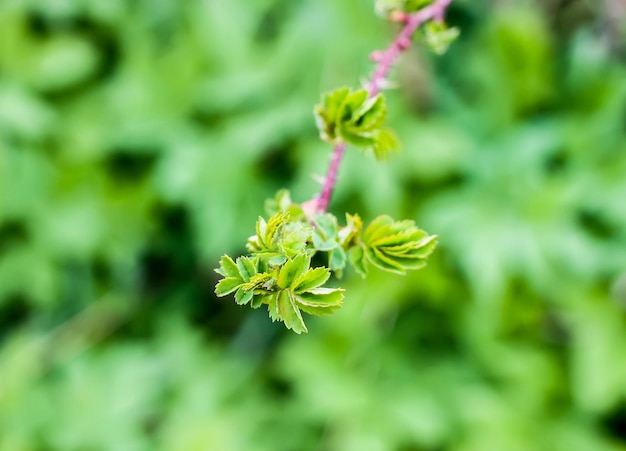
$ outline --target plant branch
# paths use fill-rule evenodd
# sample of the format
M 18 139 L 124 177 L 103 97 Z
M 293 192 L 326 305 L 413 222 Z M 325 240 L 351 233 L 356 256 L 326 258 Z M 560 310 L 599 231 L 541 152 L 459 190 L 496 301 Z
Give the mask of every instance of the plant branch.
M 337 179 L 338 170 L 347 145 L 343 142 L 335 145 L 331 156 L 331 160 L 324 182 L 321 193 L 317 198 L 315 208 L 316 213 L 323 213 L 327 210 Z
M 403 28 L 388 48 L 382 51 L 374 51 L 370 56 L 376 66 L 366 87 L 370 97 L 377 95 L 387 85 L 387 76 L 391 68 L 402 52 L 410 47 L 412 36 L 420 25 L 431 19 L 442 21 L 445 11 L 453 0 L 437 0 L 430 5 L 414 13 L 401 13 L 393 19 L 404 24 Z M 312 200 L 303 204 L 304 210 L 316 213 L 322 213 L 326 212 L 336 184 L 338 171 L 346 146 L 343 141 L 334 146 L 330 164 L 320 194 Z

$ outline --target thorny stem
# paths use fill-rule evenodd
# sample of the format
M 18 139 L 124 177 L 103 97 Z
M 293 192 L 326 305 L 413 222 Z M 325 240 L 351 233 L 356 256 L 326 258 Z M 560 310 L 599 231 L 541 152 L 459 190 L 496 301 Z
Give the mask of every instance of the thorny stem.
M 373 52 L 370 59 L 377 64 L 366 87 L 370 97 L 377 95 L 385 86 L 387 76 L 391 68 L 401 53 L 410 47 L 412 36 L 418 27 L 425 22 L 432 19 L 442 21 L 445 11 L 453 0 L 436 0 L 434 3 L 412 14 L 402 13 L 394 19 L 405 24 L 396 38 L 386 50 Z M 320 193 L 317 197 L 303 205 L 305 210 L 311 210 L 318 214 L 326 212 L 337 180 L 337 174 L 346 146 L 343 141 L 334 146 L 330 164 Z
M 331 160 L 324 182 L 321 193 L 317 199 L 316 206 L 316 213 L 323 213 L 327 210 L 337 179 L 338 170 L 346 147 L 346 143 L 342 142 L 335 145 L 331 156 Z

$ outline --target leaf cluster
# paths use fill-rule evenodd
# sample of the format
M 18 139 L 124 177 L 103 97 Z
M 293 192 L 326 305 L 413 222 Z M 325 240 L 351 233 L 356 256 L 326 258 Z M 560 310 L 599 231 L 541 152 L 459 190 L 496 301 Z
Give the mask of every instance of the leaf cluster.
M 353 90 L 347 87 L 343 87 L 327 93 L 323 95 L 320 103 L 315 106 L 314 111 L 315 119 L 322 139 L 333 144 L 345 142 L 365 151 L 373 153 L 377 159 L 384 159 L 392 152 L 398 149 L 399 143 L 394 133 L 389 129 L 385 127 L 387 112 L 385 98 L 380 94 L 370 97 L 366 89 Z
M 361 218 L 357 215 L 346 214 L 346 225 L 340 226 L 336 217 L 329 213 L 309 214 L 300 206 L 292 202 L 287 191 L 281 191 L 275 198 L 266 202 L 270 217 L 266 220 L 260 217 L 256 224 L 256 234 L 249 238 L 247 244 L 248 255 L 234 260 L 224 255 L 217 271 L 224 278 L 217 283 L 215 292 L 219 297 L 233 294 L 238 304 L 250 304 L 254 309 L 266 304 L 272 321 L 282 320 L 288 328 L 298 333 L 307 331 L 301 312 L 317 315 L 328 314 L 340 307 L 344 297 L 342 289 L 325 287 L 332 273 L 340 279 L 348 261 L 357 273 L 364 277 L 372 266 L 392 273 L 405 274 L 407 270 L 419 269 L 426 264 L 426 259 L 436 245 L 436 236 L 429 235 L 409 220 L 397 221 L 388 216 L 379 216 L 364 229 Z M 374 155 L 378 159 L 384 159 L 400 146 L 392 130 L 386 129 L 387 109 L 385 98 L 379 93 L 371 95 L 368 90 L 343 87 L 322 95 L 321 102 L 314 106 L 315 121 L 322 139 L 336 146 L 349 144 Z M 458 34 L 456 30 L 450 30 L 441 22 L 427 23 L 423 32 L 426 41 L 436 53 L 442 53 Z M 430 4 L 433 0 L 378 0 L 377 7 L 380 13 L 391 14 L 395 11 L 413 12 Z M 324 266 L 312 266 L 312 258 L 319 253 L 325 253 Z M 324 193 L 331 193 L 336 177 L 329 177 L 330 184 Z
M 402 275 L 408 270 L 422 268 L 426 263 L 426 259 L 436 246 L 436 236 L 428 234 L 409 220 L 395 221 L 388 216 L 378 216 L 364 231 L 361 218 L 357 215 L 346 214 L 346 225 L 340 226 L 335 216 L 329 213 L 319 214 L 309 218 L 305 217 L 298 206 L 291 203 L 287 191 L 280 191 L 275 200 L 267 202 L 270 207 L 281 207 L 266 220 L 260 216 L 256 224 L 256 234 L 249 238 L 247 246 L 249 255 L 234 259 L 224 254 L 216 271 L 223 277 L 216 285 L 215 294 L 220 297 L 233 294 L 236 303 L 241 305 L 250 304 L 253 309 L 266 305 L 273 321 L 282 320 L 287 327 L 298 333 L 308 332 L 302 314 L 325 315 L 332 313 L 341 306 L 344 296 L 344 289 L 326 286 L 332 274 L 340 279 L 348 261 L 356 272 L 365 277 L 371 266 Z M 312 258 L 319 253 L 325 254 L 324 265 L 312 267 Z

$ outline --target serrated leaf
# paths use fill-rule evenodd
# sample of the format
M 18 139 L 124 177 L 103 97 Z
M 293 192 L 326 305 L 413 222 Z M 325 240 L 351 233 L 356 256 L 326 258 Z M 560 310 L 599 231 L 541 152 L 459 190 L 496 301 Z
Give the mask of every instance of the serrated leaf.
M 295 282 L 293 290 L 296 294 L 316 288 L 324 284 L 328 280 L 330 276 L 330 272 L 328 268 L 322 267 L 311 269 L 304 274 Z
M 251 277 L 249 282 L 242 285 L 242 288 L 247 291 L 257 290 L 272 291 L 276 283 L 276 281 L 272 274 L 268 273 L 258 273 Z
M 437 242 L 437 235 L 428 236 L 428 239 L 423 239 L 419 241 L 414 241 L 402 246 L 385 246 L 385 252 L 390 255 L 405 258 L 419 258 L 423 259 L 430 255 L 436 246 Z
M 388 236 L 382 236 L 369 242 L 378 246 L 401 247 L 409 248 L 422 245 L 421 241 L 425 239 L 431 238 L 426 232 L 420 229 L 413 227 Z
M 426 258 L 433 252 L 437 245 L 438 235 L 431 235 L 428 240 L 422 240 L 419 249 L 415 249 L 408 253 L 407 255 L 412 257 L 416 257 L 424 259 Z
M 366 131 L 372 131 L 380 129 L 383 127 L 386 119 L 387 111 L 385 100 L 380 93 L 375 96 L 367 99 L 355 113 L 350 122 L 352 124 L 359 130 Z
M 397 151 L 400 147 L 399 142 L 396 136 L 391 130 L 387 129 L 380 129 L 373 135 L 374 141 L 372 148 L 375 158 L 379 160 L 383 160 L 387 159 L 389 155 L 393 152 Z
M 320 287 L 296 295 L 298 303 L 304 306 L 321 307 L 339 307 L 344 299 L 344 290 L 339 288 L 326 288 Z
M 242 279 L 238 277 L 227 277 L 217 282 L 215 289 L 215 293 L 218 297 L 222 297 L 232 293 L 243 283 Z
M 310 259 L 305 253 L 301 253 L 292 260 L 288 260 L 280 269 L 277 280 L 277 283 L 279 287 L 284 289 L 292 286 L 296 280 L 300 278 L 309 268 L 310 263 Z
M 253 292 L 252 290 L 248 291 L 245 290 L 240 288 L 235 294 L 235 302 L 240 305 L 244 305 L 251 301 L 253 297 Z
M 261 258 L 258 255 L 254 257 L 253 256 L 252 260 L 254 264 L 255 264 L 257 269 L 257 273 L 264 273 L 268 272 L 269 268 L 268 262 Z
M 348 254 L 349 260 L 351 264 L 357 272 L 365 279 L 367 272 L 365 261 L 364 250 L 362 246 L 358 245 L 349 249 Z
M 225 277 L 240 277 L 239 269 L 234 261 L 227 255 L 223 255 L 220 261 L 220 268 L 215 270 L 219 274 Z
M 240 275 L 244 282 L 249 282 L 251 277 L 255 275 L 257 271 L 255 266 L 253 262 L 247 257 L 239 257 L 236 262 Z
M 266 223 L 261 217 L 257 220 L 257 236 L 249 238 L 247 247 L 250 252 L 261 261 L 270 265 L 275 266 L 282 265 L 288 257 L 292 258 L 305 249 L 310 238 L 312 227 L 307 224 L 300 221 L 290 221 L 290 214 L 287 212 L 280 212 L 271 216 Z M 258 234 L 262 234 L 260 239 Z
M 377 248 L 366 248 L 365 253 L 368 262 L 380 269 L 399 274 L 403 275 L 407 273 L 405 270 L 399 263 L 392 259 L 387 256 L 383 253 Z
M 316 306 L 310 306 L 302 304 L 298 304 L 301 311 L 311 315 L 317 316 L 321 316 L 330 315 L 340 308 L 340 306 L 335 307 L 335 306 L 320 307 Z
M 273 322 L 280 320 L 280 316 L 278 308 L 278 304 L 277 300 L 279 292 L 275 292 L 268 296 L 268 309 L 269 315 Z
M 334 215 L 326 213 L 326 214 L 315 216 L 313 220 L 315 227 L 312 234 L 313 245 L 317 250 L 326 251 L 333 249 L 339 245 L 337 241 L 338 227 L 336 219 Z
M 346 142 L 355 146 L 366 150 L 371 148 L 374 144 L 373 132 L 369 131 L 364 132 L 359 130 L 358 128 L 347 125 L 340 124 L 338 127 L 338 135 Z
M 345 267 L 347 260 L 347 256 L 345 250 L 341 247 L 337 247 L 329 252 L 329 266 L 332 271 L 341 271 Z
M 280 317 L 288 328 L 299 334 L 308 331 L 306 327 L 298 307 L 296 303 L 294 295 L 288 290 L 283 290 L 279 292 L 277 299 L 278 312 Z
M 323 236 L 317 231 L 313 231 L 312 240 L 314 248 L 319 251 L 327 252 L 339 246 L 338 242 L 333 240 L 325 240 Z
M 324 292 L 314 293 L 307 293 L 304 295 L 296 295 L 297 304 L 301 311 L 313 315 L 319 316 L 332 314 L 341 307 L 344 296 L 343 294 L 343 290 L 337 289 L 320 288 L 319 290 Z
M 385 234 L 383 228 L 393 223 L 393 219 L 386 215 L 380 215 L 371 222 L 365 230 L 363 234 L 363 243 L 370 243 L 376 236 L 377 231 L 380 235 L 378 236 L 384 236 Z
M 286 255 L 279 254 L 271 257 L 267 260 L 269 264 L 275 266 L 279 266 L 285 263 L 287 259 Z
M 340 122 L 339 117 L 339 113 L 346 98 L 350 92 L 350 88 L 343 87 L 323 95 L 321 103 L 316 105 L 314 109 L 315 122 L 320 132 L 320 138 L 326 141 L 334 142 L 337 137 L 336 130 L 337 124 Z
M 385 158 L 392 151 L 398 148 L 398 142 L 393 133 L 383 128 L 386 120 L 387 110 L 384 97 L 380 94 L 370 98 L 367 90 L 361 89 L 352 91 L 346 88 L 342 88 L 324 96 L 322 103 L 316 106 L 314 110 L 317 124 L 323 139 L 334 143 L 340 140 L 353 145 L 367 151 L 372 151 L 376 158 Z
M 263 305 L 265 302 L 265 304 L 269 304 L 271 296 L 269 295 L 254 295 L 250 304 L 252 308 L 256 309 Z
M 346 96 L 340 108 L 338 115 L 338 120 L 343 124 L 352 122 L 356 120 L 360 111 L 364 110 L 362 114 L 364 114 L 370 106 L 366 104 L 369 93 L 364 89 L 357 89 L 359 90 L 352 91 Z
M 417 270 L 422 268 L 426 266 L 427 264 L 426 260 L 421 258 L 411 259 L 397 258 L 393 260 L 396 262 L 406 270 Z
M 263 238 L 265 244 L 268 249 L 275 249 L 279 236 L 281 229 L 285 224 L 289 218 L 288 213 L 284 212 L 280 212 L 273 215 L 268 219 L 267 224 Z
M 430 236 L 424 231 L 418 228 L 412 220 L 395 221 L 388 216 L 379 216 L 366 229 L 363 235 L 364 257 L 367 262 L 381 269 L 400 274 L 405 274 L 406 270 L 422 268 L 425 264 L 424 260 L 434 249 L 436 245 L 436 236 Z M 358 251 L 354 251 L 356 260 Z

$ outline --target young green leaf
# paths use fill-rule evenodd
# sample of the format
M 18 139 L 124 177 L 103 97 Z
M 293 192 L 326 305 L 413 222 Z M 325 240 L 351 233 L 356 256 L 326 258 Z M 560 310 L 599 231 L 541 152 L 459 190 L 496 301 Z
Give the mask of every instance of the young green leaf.
M 278 212 L 271 216 L 267 222 L 261 217 L 258 220 L 256 226 L 256 234 L 248 239 L 247 248 L 259 261 L 259 267 L 264 265 L 275 266 L 279 266 L 285 263 L 288 258 L 293 258 L 305 249 L 311 236 L 312 231 L 312 227 L 306 223 L 299 220 L 292 220 L 289 212 Z
M 399 148 L 399 142 L 397 138 L 393 132 L 389 129 L 379 129 L 374 135 L 374 142 L 372 149 L 374 155 L 376 159 L 381 160 L 386 160 L 391 153 L 396 152 Z
M 384 98 L 381 94 L 366 99 L 362 104 L 354 113 L 349 123 L 363 132 L 379 130 L 384 126 L 387 114 L 387 110 Z
M 220 261 L 220 268 L 216 269 L 215 271 L 223 276 L 228 277 L 240 277 L 239 270 L 236 264 L 228 255 L 223 255 Z
M 239 258 L 236 264 L 229 256 L 225 255 L 220 259 L 220 267 L 214 271 L 225 277 L 218 282 L 215 289 L 215 293 L 218 297 L 222 297 L 232 293 L 239 289 L 244 284 L 247 282 L 241 272 L 241 270 L 238 264 L 240 260 Z
M 340 121 L 340 112 L 345 100 L 351 92 L 349 88 L 343 87 L 323 95 L 321 103 L 314 106 L 314 113 L 316 124 L 320 132 L 321 139 L 329 142 L 334 143 L 337 137 L 337 125 Z
M 289 219 L 289 214 L 285 212 L 280 212 L 273 215 L 268 219 L 266 228 L 265 229 L 265 233 L 263 237 L 263 241 L 268 249 L 275 249 L 280 236 L 280 232 Z
M 235 297 L 235 302 L 240 305 L 244 305 L 251 301 L 253 297 L 253 291 L 247 291 L 243 289 L 240 289 L 236 292 Z
M 218 282 L 215 289 L 215 292 L 218 297 L 222 297 L 232 293 L 238 289 L 244 282 L 240 277 L 226 277 Z
M 280 239 L 279 246 L 280 251 L 285 255 L 292 258 L 299 254 L 306 248 L 307 244 L 310 239 L 314 229 L 309 224 L 302 222 L 288 222 L 283 229 L 282 235 Z
M 426 43 L 435 54 L 440 55 L 446 52 L 448 48 L 458 37 L 460 33 L 458 28 L 454 27 L 448 27 L 445 23 L 438 21 L 430 21 L 424 25 L 424 35 Z
M 347 256 L 346 252 L 343 248 L 339 246 L 329 252 L 329 267 L 332 271 L 336 272 L 338 277 L 341 277 L 340 273 L 344 268 L 346 264 L 347 260 Z
M 437 237 L 429 235 L 424 231 L 415 226 L 414 222 L 409 220 L 395 221 L 388 216 L 378 216 L 364 231 L 362 241 L 362 250 L 353 247 L 350 258 L 352 263 L 356 268 L 366 262 L 384 270 L 400 274 L 405 274 L 407 270 L 418 269 L 426 264 L 425 260 L 435 248 Z
M 344 298 L 343 289 L 335 288 L 317 288 L 294 296 L 301 310 L 307 313 L 315 315 L 325 315 L 333 313 L 336 309 L 340 308 Z
M 288 260 L 281 268 L 278 275 L 277 283 L 279 287 L 283 289 L 291 287 L 295 281 L 301 277 L 309 268 L 310 262 L 310 258 L 304 253 L 297 255 L 293 260 Z
M 240 275 L 244 282 L 249 282 L 251 277 L 252 277 L 257 273 L 255 265 L 248 257 L 238 257 L 236 262 Z
M 354 269 L 364 278 L 366 277 L 367 271 L 366 263 L 365 262 L 364 249 L 362 245 L 357 245 L 349 249 L 348 256 L 350 262 Z
M 269 275 L 260 275 L 256 273 L 256 266 L 248 257 L 239 257 L 235 263 L 229 256 L 222 256 L 220 268 L 215 271 L 222 275 L 227 275 L 216 284 L 215 293 L 219 298 L 235 292 L 235 302 L 239 304 L 245 304 L 251 301 L 253 296 L 253 291 L 257 284 L 263 283 Z
M 312 289 L 316 288 L 324 284 L 328 280 L 330 276 L 330 272 L 328 268 L 322 267 L 316 267 L 318 268 L 311 269 L 304 274 L 293 284 L 293 288 L 294 292 L 298 293 L 305 292 Z
M 344 290 L 339 288 L 326 288 L 321 287 L 300 293 L 296 296 L 298 296 L 302 304 L 313 306 L 339 306 L 343 300 L 344 296 L 343 294 Z
M 271 319 L 273 322 L 278 321 L 281 319 L 278 307 L 278 296 L 280 292 L 276 292 L 268 296 L 269 300 L 268 305 L 268 309 L 269 315 Z
M 278 312 L 280 317 L 288 328 L 299 334 L 303 332 L 308 332 L 299 309 L 296 303 L 294 294 L 288 290 L 283 290 L 279 292 L 277 299 Z
M 337 239 L 338 229 L 337 221 L 334 215 L 327 213 L 326 214 L 318 215 L 313 218 L 313 221 L 315 225 L 312 236 L 313 246 L 320 251 L 329 251 L 339 246 Z
M 353 91 L 347 88 L 341 88 L 323 96 L 322 102 L 315 107 L 314 111 L 317 123 L 322 139 L 334 143 L 341 141 L 351 144 L 363 150 L 370 151 L 378 158 L 384 158 L 393 150 L 398 149 L 398 143 L 393 134 L 388 130 L 384 129 L 387 113 L 385 98 L 380 94 L 370 97 L 367 90 L 361 89 Z
M 309 261 L 308 259 L 291 260 L 286 263 L 279 274 L 278 285 L 281 289 L 278 295 L 269 301 L 270 316 L 274 319 L 281 319 L 287 327 L 299 333 L 307 331 L 300 310 L 310 314 L 319 315 L 329 314 L 340 307 L 344 296 L 343 289 L 322 287 L 330 277 L 330 270 L 323 267 L 308 269 Z

